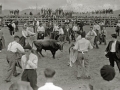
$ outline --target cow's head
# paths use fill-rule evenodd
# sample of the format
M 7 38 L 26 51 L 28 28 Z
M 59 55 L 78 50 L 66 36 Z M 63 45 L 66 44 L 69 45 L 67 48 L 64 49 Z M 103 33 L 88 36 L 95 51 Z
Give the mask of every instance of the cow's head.
M 64 43 L 59 43 L 59 50 L 62 51 L 63 51 L 63 47 L 66 42 L 62 42 Z

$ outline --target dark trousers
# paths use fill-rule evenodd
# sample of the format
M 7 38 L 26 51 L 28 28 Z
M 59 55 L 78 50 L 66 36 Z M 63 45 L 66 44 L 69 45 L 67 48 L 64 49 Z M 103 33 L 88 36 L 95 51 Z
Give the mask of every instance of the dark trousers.
M 120 73 L 120 62 L 117 57 L 115 52 L 109 52 L 109 61 L 111 66 L 114 67 L 114 63 L 115 61 L 119 70 Z
M 12 30 L 10 30 L 10 34 L 11 36 L 14 35 L 14 31 Z
M 98 39 L 98 36 L 95 36 L 94 43 L 94 45 L 97 47 L 95 48 L 99 48 L 97 43 Z
M 18 26 L 19 25 L 16 25 L 15 32 L 18 32 L 19 31 Z
M 65 35 L 64 37 L 64 41 L 68 41 L 70 45 L 71 40 L 70 42 L 70 36 L 69 35 Z
M 25 69 L 22 75 L 21 80 L 24 81 L 30 82 L 30 86 L 34 89 L 32 90 L 37 90 L 38 89 L 37 84 L 37 74 L 36 70 L 32 69 Z
M 38 33 L 37 38 L 38 39 L 44 39 L 44 33 Z
M 75 36 L 76 32 L 74 31 L 71 35 L 71 39 L 75 41 L 76 39 L 75 40 L 76 37 Z
M 2 50 L 2 39 L 0 39 L 0 50 Z
M 100 45 L 103 41 L 106 46 L 106 36 L 104 35 L 102 35 L 100 39 Z
M 83 27 L 79 27 L 81 28 L 79 29 L 83 31 Z

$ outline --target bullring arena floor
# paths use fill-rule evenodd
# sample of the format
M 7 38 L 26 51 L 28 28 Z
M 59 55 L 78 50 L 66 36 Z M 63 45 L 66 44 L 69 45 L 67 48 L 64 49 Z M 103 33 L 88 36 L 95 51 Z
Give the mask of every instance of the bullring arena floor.
M 94 90 L 108 90 L 106 89 L 100 89 L 98 88 L 107 87 L 112 87 L 117 89 L 115 90 L 120 90 L 120 75 L 118 71 L 118 69 L 115 65 L 116 75 L 115 79 L 111 82 L 110 83 L 106 82 L 101 78 L 100 73 L 100 68 L 104 65 L 109 64 L 109 62 L 104 55 L 104 53 L 106 46 L 104 45 L 99 45 L 100 49 L 94 49 L 90 51 L 89 51 L 90 69 L 91 80 L 82 80 L 84 79 L 78 80 L 76 78 L 76 69 L 75 64 L 72 68 L 67 66 L 67 64 L 69 60 L 69 56 L 68 49 L 70 45 L 67 42 L 64 47 L 64 51 L 63 52 L 57 51 L 56 55 L 56 59 L 53 59 L 51 54 L 50 51 L 44 52 L 44 50 L 43 49 L 43 54 L 46 56 L 44 57 L 39 58 L 38 68 L 37 73 L 38 71 L 38 86 L 40 86 L 44 85 L 46 78 L 45 80 L 43 72 L 45 68 L 49 67 L 55 69 L 57 73 L 56 74 L 54 81 L 55 85 L 57 85 L 63 88 L 63 90 L 80 90 L 80 86 L 84 81 L 84 83 L 88 83 L 88 82 L 94 86 Z M 20 79 L 21 76 L 17 77 L 12 77 L 12 79 L 10 83 L 8 83 L 4 82 L 4 81 L 6 74 L 8 66 L 7 62 L 5 58 L 6 58 L 6 49 L 4 49 L 0 55 L 0 90 L 8 90 L 8 87 L 14 82 L 15 82 Z M 2 28 L 6 42 L 6 46 L 7 46 L 9 42 L 13 40 L 13 39 L 9 34 L 8 28 L 7 27 L 3 27 L 5 28 Z M 115 28 L 111 27 L 112 28 L 108 27 L 107 30 L 108 33 L 107 38 L 107 42 L 109 41 L 111 37 L 110 35 L 115 32 Z M 89 29 L 89 26 L 85 26 L 84 29 L 87 33 Z M 20 29 L 19 27 L 20 31 L 20 32 L 15 34 L 20 35 L 21 35 L 21 28 Z M 21 71 L 18 67 L 18 71 L 21 72 Z M 120 38 L 120 37 L 118 38 L 119 40 Z

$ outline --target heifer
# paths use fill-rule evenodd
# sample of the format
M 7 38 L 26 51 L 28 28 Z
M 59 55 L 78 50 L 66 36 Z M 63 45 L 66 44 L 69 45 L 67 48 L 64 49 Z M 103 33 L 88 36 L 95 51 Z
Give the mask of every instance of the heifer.
M 53 56 L 54 59 L 55 57 L 55 55 L 57 50 L 61 50 L 62 52 L 63 48 L 63 45 L 67 42 L 65 42 L 62 44 L 58 44 L 58 42 L 57 41 L 52 39 L 47 39 L 49 40 L 37 40 L 33 42 L 36 47 L 37 47 L 37 51 L 44 57 L 42 53 L 42 49 L 44 49 L 46 52 L 46 50 L 50 50 Z

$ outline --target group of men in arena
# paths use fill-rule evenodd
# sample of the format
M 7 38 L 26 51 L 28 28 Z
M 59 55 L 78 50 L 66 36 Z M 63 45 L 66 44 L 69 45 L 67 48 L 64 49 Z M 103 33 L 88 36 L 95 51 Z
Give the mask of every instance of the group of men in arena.
M 89 63 L 90 61 L 88 55 L 89 57 L 89 49 L 93 49 L 95 46 L 97 49 L 99 48 L 98 43 L 101 44 L 104 42 L 105 46 L 107 44 L 106 40 L 107 32 L 105 27 L 104 26 L 103 22 L 99 23 L 99 25 L 96 21 L 92 27 L 91 25 L 89 32 L 86 34 L 85 30 L 83 29 L 83 25 L 82 23 L 81 27 L 76 23 L 73 24 L 71 28 L 69 24 L 65 24 L 64 26 L 60 24 L 55 24 L 48 29 L 51 31 L 49 31 L 44 27 L 42 23 L 40 23 L 35 19 L 34 19 L 32 24 L 28 23 L 26 23 L 23 25 L 22 32 L 22 37 L 16 36 L 15 34 L 14 39 L 14 41 L 9 43 L 8 47 L 7 48 L 7 61 L 9 65 L 8 71 L 7 74 L 5 81 L 8 82 L 10 82 L 12 77 L 12 75 L 16 77 L 21 74 L 16 72 L 16 66 L 21 67 L 19 68 L 23 69 L 21 80 L 24 81 L 30 82 L 30 86 L 31 86 L 33 90 L 47 90 L 47 87 L 49 87 L 53 89 L 61 90 L 63 89 L 56 86 L 54 86 L 51 80 L 55 74 L 55 71 L 51 69 L 46 69 L 44 72 L 45 76 L 48 80 L 49 82 L 45 84 L 46 85 L 38 89 L 37 84 L 37 71 L 36 71 L 38 67 L 38 56 L 33 52 L 37 50 L 37 49 L 33 43 L 34 40 L 44 39 L 45 36 L 48 35 L 50 39 L 54 39 L 59 41 L 62 42 L 68 41 L 70 43 L 69 44 L 74 41 L 74 46 L 73 44 L 70 48 L 70 61 L 69 63 L 71 67 L 73 65 L 71 64 L 77 62 L 77 79 L 81 79 L 82 77 L 83 72 L 84 74 L 84 78 L 86 79 L 90 79 L 89 68 L 90 70 Z M 120 43 L 117 40 L 117 36 L 116 34 L 112 34 L 113 41 L 112 41 L 109 43 L 105 53 L 108 58 L 109 58 L 111 67 L 114 67 L 114 60 L 117 64 L 119 69 L 120 70 L 119 51 L 119 47 Z M 10 35 L 14 35 L 14 32 L 17 25 L 16 26 L 14 22 L 7 24 L 10 30 Z M 3 33 L 4 32 L 0 31 L 0 39 L 2 44 L 0 47 L 0 49 L 5 46 L 4 43 L 2 43 L 4 40 Z

